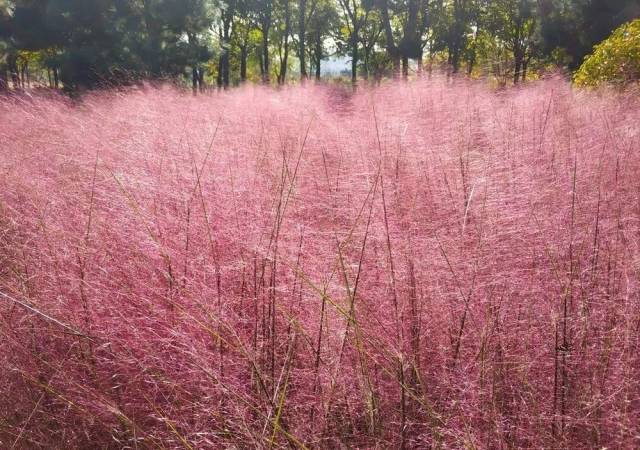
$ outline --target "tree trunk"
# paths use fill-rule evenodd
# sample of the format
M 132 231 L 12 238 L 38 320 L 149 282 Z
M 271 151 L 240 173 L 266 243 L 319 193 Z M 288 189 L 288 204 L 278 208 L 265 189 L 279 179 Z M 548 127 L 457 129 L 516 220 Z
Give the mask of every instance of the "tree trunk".
M 403 30 L 403 36 L 399 50 L 402 58 L 402 72 L 404 80 L 408 79 L 409 69 L 409 58 L 420 58 L 422 54 L 421 41 L 421 36 L 418 31 L 418 15 L 419 5 L 417 0 L 408 0 L 408 18 Z
M 321 70 L 322 48 L 322 44 L 320 32 L 316 34 L 315 53 L 315 77 L 318 82 L 321 78 Z
M 264 74 L 265 74 L 263 58 L 263 53 L 262 48 L 261 48 L 257 50 L 257 55 L 259 62 L 261 79 L 265 80 L 264 79 Z
M 240 46 L 240 79 L 241 83 L 245 83 L 247 76 L 247 44 L 245 43 L 244 45 Z
M 198 70 L 198 84 L 199 92 L 203 93 L 205 89 L 204 74 L 204 70 L 201 66 Z
M 267 84 L 270 82 L 269 63 L 269 32 L 271 25 L 271 2 L 269 1 L 265 7 L 263 14 L 262 23 L 262 52 L 263 68 L 262 77 L 263 83 Z
M 515 51 L 514 54 L 515 63 L 514 74 L 514 85 L 519 83 L 518 82 L 520 81 L 520 77 L 522 69 L 523 59 L 521 54 L 520 51 Z
M 395 79 L 399 79 L 401 74 L 401 59 L 400 55 L 397 54 L 392 56 L 393 78 Z
M 523 62 L 522 67 L 521 81 L 524 83 L 526 80 L 529 62 L 530 62 L 530 56 L 529 58 L 525 58 Z
M 305 61 L 306 53 L 305 43 L 306 31 L 306 0 L 299 0 L 299 49 L 300 71 L 300 75 L 302 80 L 306 80 L 307 76 L 306 59 Z
M 6 91 L 8 88 L 8 82 L 7 69 L 6 65 L 2 64 L 0 64 L 0 92 L 2 91 Z
M 355 28 L 351 36 L 352 52 L 352 66 L 351 70 L 352 74 L 352 82 L 354 85 L 357 81 L 357 75 L 358 53 L 358 32 Z
M 147 1 L 142 1 L 144 16 L 145 27 L 147 34 L 147 41 L 151 50 L 150 53 L 149 69 L 152 77 L 157 77 L 161 75 L 162 68 L 158 57 L 161 53 L 161 41 L 162 26 L 158 21 L 154 19 L 154 14 L 151 3 Z
M 8 55 L 7 60 L 8 68 L 10 75 L 13 88 L 16 89 L 20 87 L 20 80 L 18 71 L 17 60 L 17 54 L 12 53 Z
M 59 88 L 59 77 L 58 70 L 55 66 L 53 69 L 54 83 L 55 90 Z
M 192 67 L 192 91 L 194 95 L 196 95 L 198 91 L 198 79 L 199 81 L 198 70 L 196 66 Z
M 369 65 L 370 57 L 370 50 L 366 45 L 363 49 L 364 52 L 363 57 L 363 71 L 362 76 L 364 80 L 368 80 L 369 79 L 370 71 Z
M 283 46 L 284 50 L 284 55 L 281 61 L 279 83 L 281 85 L 285 84 L 287 71 L 288 59 L 289 44 L 288 39 L 290 31 L 290 15 L 289 0 L 285 0 L 285 21 L 284 42 Z
M 520 21 L 517 21 L 516 26 L 516 33 L 513 42 L 514 70 L 514 85 L 518 83 L 521 74 L 524 57 L 524 53 L 522 45 L 520 44 L 521 40 L 522 32 L 522 26 Z
M 268 84 L 270 80 L 269 67 L 269 60 L 268 37 L 268 27 L 266 32 L 263 31 L 263 51 L 262 55 L 263 69 L 263 83 Z
M 459 72 L 460 64 L 460 48 L 459 43 L 455 42 L 453 46 L 451 57 L 451 62 L 452 70 L 454 74 Z
M 460 62 L 462 47 L 463 47 L 464 19 L 465 13 L 462 5 L 461 0 L 454 0 L 454 22 L 452 30 L 450 49 L 451 64 L 453 69 L 453 73 L 458 73 L 460 68 Z
M 475 63 L 475 57 L 471 56 L 468 60 L 467 65 L 467 75 L 470 76 L 472 75 L 473 70 Z
M 473 26 L 475 28 L 472 39 L 468 54 L 467 63 L 467 75 L 471 76 L 477 60 L 478 36 L 480 28 L 480 24 L 478 20 L 476 20 Z
M 23 63 L 20 68 L 20 81 L 22 89 L 24 89 L 26 86 L 26 69 L 27 65 Z
M 230 43 L 229 34 L 229 30 L 231 25 L 232 17 L 233 12 L 227 9 L 224 14 L 225 14 L 225 18 L 223 20 L 223 36 L 222 61 L 222 84 L 225 89 L 229 87 L 230 72 L 229 53 L 229 47 Z
M 422 76 L 423 72 L 423 51 L 421 50 L 418 58 L 417 59 L 417 76 L 420 77 Z
M 392 28 L 390 23 L 390 19 L 387 0 L 381 0 L 381 10 L 383 26 L 384 26 L 386 46 L 387 52 L 393 62 L 393 78 L 399 78 L 401 67 L 401 60 L 399 51 L 394 41 Z
M 230 76 L 229 51 L 228 47 L 223 50 L 221 58 L 222 80 L 222 84 L 225 89 L 229 87 L 230 81 Z

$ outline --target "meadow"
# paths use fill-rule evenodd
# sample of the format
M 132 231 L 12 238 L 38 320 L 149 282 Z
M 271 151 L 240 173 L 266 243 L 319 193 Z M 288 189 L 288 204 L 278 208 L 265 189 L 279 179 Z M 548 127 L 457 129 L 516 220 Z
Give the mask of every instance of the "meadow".
M 0 101 L 0 449 L 401 448 L 405 449 L 640 448 L 640 100 L 636 93 L 576 90 L 565 80 L 553 78 L 498 92 L 479 82 L 436 77 L 351 91 L 311 84 L 274 90 L 256 86 L 195 96 L 166 87 L 89 93 L 80 100 L 44 95 L 14 95 Z

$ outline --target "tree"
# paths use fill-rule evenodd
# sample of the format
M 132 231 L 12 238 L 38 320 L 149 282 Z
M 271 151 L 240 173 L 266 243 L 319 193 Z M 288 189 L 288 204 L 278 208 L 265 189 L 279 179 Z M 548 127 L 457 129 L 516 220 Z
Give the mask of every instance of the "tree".
M 280 58 L 280 64 L 277 79 L 280 85 L 285 84 L 288 66 L 289 48 L 289 38 L 291 34 L 291 13 L 290 0 L 281 0 L 278 5 L 279 7 L 279 17 L 278 24 L 280 39 L 279 38 L 278 54 Z
M 384 32 L 387 52 L 393 63 L 394 77 L 400 73 L 400 66 L 402 62 L 402 74 L 405 79 L 408 75 L 408 60 L 422 58 L 422 36 L 427 15 L 427 0 L 398 0 L 392 4 L 389 0 L 378 0 Z
M 556 49 L 561 49 L 567 55 L 569 68 L 573 70 L 579 68 L 586 56 L 591 53 L 594 45 L 602 41 L 609 36 L 611 32 L 621 25 L 640 16 L 640 0 L 540 0 L 540 14 L 543 49 L 547 55 L 551 55 Z
M 203 64 L 214 55 L 211 48 L 212 26 L 222 14 L 219 4 L 214 0 L 143 0 L 143 9 L 145 29 L 151 38 L 145 46 L 144 36 L 136 35 L 134 27 L 134 37 L 143 39 L 142 44 L 148 53 L 147 69 L 153 77 L 160 78 L 177 76 L 185 72 L 187 68 L 191 69 L 192 86 L 194 90 L 202 90 L 204 86 L 205 70 Z
M 467 75 L 471 75 L 478 58 L 478 47 L 479 49 L 481 39 L 486 36 L 485 29 L 488 9 L 491 2 L 490 0 L 470 0 L 470 5 L 468 15 L 470 34 L 467 39 L 467 45 L 465 53 L 467 65 Z
M 594 51 L 585 61 L 575 75 L 574 80 L 579 86 L 596 86 L 603 83 L 622 85 L 640 80 L 640 18 L 618 28 L 611 36 L 595 47 Z
M 225 89 L 228 88 L 230 81 L 230 35 L 236 11 L 236 2 L 233 0 L 229 0 L 221 6 L 221 18 L 219 26 L 220 51 L 219 62 L 219 85 L 222 85 Z
M 514 84 L 526 80 L 527 69 L 536 49 L 536 34 L 538 23 L 536 4 L 535 0 L 497 0 L 489 4 L 489 25 L 495 37 L 503 41 L 512 54 L 514 63 L 513 80 Z
M 270 68 L 269 63 L 270 59 L 269 52 L 269 33 L 272 25 L 273 11 L 273 0 L 256 0 L 255 8 L 254 10 L 256 14 L 259 27 L 262 34 L 262 49 L 260 66 L 263 83 L 268 84 L 270 80 Z
M 303 81 L 308 77 L 306 63 L 306 26 L 308 21 L 307 14 L 307 0 L 299 0 L 298 17 L 298 55 L 300 63 L 300 76 Z M 315 0 L 314 7 L 317 1 Z
M 0 91 L 6 90 L 9 86 L 7 73 L 8 71 L 8 61 L 10 50 L 10 44 L 9 40 L 11 36 L 10 29 L 12 11 L 9 2 L 5 0 L 0 0 Z
M 5 1 L 0 1 L 0 80 L 1 88 L 6 88 L 8 84 L 7 70 L 9 73 L 14 87 L 24 86 L 24 77 L 28 77 L 30 69 L 43 65 L 53 70 L 57 80 L 58 66 L 56 57 L 57 49 L 61 44 L 60 37 L 46 20 L 46 2 L 31 0 Z M 39 54 L 40 50 L 44 54 Z
M 7 57 L 7 63 L 15 75 L 18 50 L 41 52 L 41 61 L 53 72 L 56 85 L 59 71 L 66 88 L 93 87 L 104 83 L 113 84 L 128 83 L 141 78 L 157 78 L 172 77 L 182 74 L 188 66 L 193 68 L 194 78 L 201 86 L 203 77 L 199 64 L 211 56 L 208 46 L 207 31 L 213 19 L 216 3 L 212 0 L 97 0 L 89 2 L 82 0 L 16 0 L 12 5 L 8 26 L 2 30 L 9 30 L 12 50 Z
M 255 35 L 255 30 L 246 10 L 239 8 L 238 11 L 238 15 L 233 25 L 232 34 L 230 45 L 230 49 L 237 49 L 237 58 L 239 61 L 239 79 L 240 83 L 244 83 L 247 79 L 248 62 L 250 49 L 256 46 Z
M 379 75 L 382 69 L 377 63 L 381 61 L 376 52 L 376 47 L 381 47 L 381 39 L 384 27 L 382 21 L 379 16 L 379 11 L 374 10 L 370 14 L 370 19 L 365 24 L 360 34 L 360 39 L 362 46 L 363 75 L 366 80 L 372 74 Z M 389 60 L 385 58 L 385 63 Z M 385 66 L 386 64 L 381 64 Z
M 346 39 L 351 55 L 351 77 L 352 83 L 356 83 L 357 79 L 357 70 L 359 59 L 360 32 L 366 24 L 369 18 L 373 5 L 367 0 L 339 0 L 343 12 L 344 30 L 346 35 Z
M 616 26 L 640 14 L 640 0 L 192 0 L 0 0 L 0 89 L 23 86 L 31 80 L 57 87 L 60 81 L 68 90 L 133 83 L 141 79 L 162 80 L 189 80 L 195 92 L 204 89 L 207 77 L 216 76 L 220 87 L 251 79 L 257 68 L 265 84 L 276 74 L 280 84 L 285 83 L 292 64 L 291 53 L 298 55 L 302 81 L 313 71 L 320 78 L 322 61 L 329 48 L 337 47 L 337 53 L 351 57 L 351 80 L 355 83 L 359 73 L 366 78 L 373 74 L 380 75 L 392 67 L 394 76 L 408 77 L 410 59 L 417 59 L 420 73 L 424 52 L 428 55 L 430 71 L 434 61 L 447 61 L 453 72 L 459 72 L 464 64 L 468 75 L 482 70 L 494 72 L 501 80 L 508 76 L 516 83 L 526 80 L 531 62 L 550 62 L 576 68 L 595 43 L 605 38 Z
M 332 33 L 334 25 L 340 22 L 340 18 L 336 9 L 336 3 L 332 0 L 314 0 L 312 9 L 308 16 L 308 22 L 305 28 L 308 42 L 312 43 L 311 57 L 310 61 L 315 73 L 316 80 L 320 80 L 321 76 L 321 63 L 326 53 L 325 44 L 325 40 Z
M 453 19 L 449 34 L 449 61 L 452 67 L 453 73 L 457 73 L 459 70 L 461 58 L 467 43 L 467 37 L 469 25 L 468 16 L 469 15 L 468 0 L 453 0 Z

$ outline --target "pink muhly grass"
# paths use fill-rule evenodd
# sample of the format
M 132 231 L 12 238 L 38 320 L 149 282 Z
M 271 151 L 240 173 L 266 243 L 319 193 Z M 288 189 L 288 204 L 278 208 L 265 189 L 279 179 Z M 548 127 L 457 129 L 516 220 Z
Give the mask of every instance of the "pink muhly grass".
M 167 88 L 91 94 L 78 103 L 43 97 L 0 99 L 0 448 L 7 448 L 536 448 L 634 448 L 640 446 L 640 110 L 637 98 L 620 94 L 574 91 L 565 81 L 549 80 L 498 93 L 474 82 L 450 82 L 436 79 L 390 84 L 349 94 L 313 85 L 276 91 L 254 87 L 194 97 Z

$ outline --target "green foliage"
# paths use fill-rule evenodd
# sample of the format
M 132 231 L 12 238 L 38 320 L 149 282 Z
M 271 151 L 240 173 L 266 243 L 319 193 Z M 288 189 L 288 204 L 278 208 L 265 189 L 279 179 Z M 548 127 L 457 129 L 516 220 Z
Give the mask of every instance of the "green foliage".
M 12 9 L 9 7 L 11 6 L 8 0 L 0 0 L 0 64 L 4 63 L 6 59 L 9 46 L 9 42 L 8 41 L 11 35 L 10 28 L 11 21 L 12 15 Z
M 545 54 L 550 55 L 558 48 L 563 49 L 568 59 L 570 69 L 575 70 L 580 67 L 586 56 L 591 53 L 594 46 L 608 37 L 619 26 L 640 16 L 640 0 L 545 0 L 540 2 L 541 29 Z
M 140 78 L 173 77 L 183 73 L 189 67 L 212 58 L 212 49 L 207 34 L 216 17 L 218 5 L 215 0 L 31 0 L 0 1 L 0 38 L 0 52 L 6 53 L 10 72 L 15 72 L 16 63 L 27 64 L 31 67 L 38 65 L 59 71 L 66 88 L 91 87 L 104 83 L 114 84 L 127 83 Z M 16 59 L 24 51 L 40 53 L 37 59 Z
M 640 79 L 640 18 L 620 27 L 607 39 L 596 46 L 594 52 L 587 58 L 574 77 L 575 83 L 580 86 L 596 86 L 603 83 L 616 84 L 623 84 Z
M 271 82 L 284 68 L 291 79 L 296 77 L 313 75 L 319 78 L 323 59 L 337 55 L 350 59 L 352 79 L 398 75 L 401 62 L 404 75 L 409 76 L 414 67 L 423 67 L 409 60 L 423 61 L 429 71 L 435 64 L 472 76 L 492 77 L 500 84 L 524 81 L 550 65 L 567 66 L 573 71 L 593 46 L 623 22 L 640 16 L 640 0 L 0 0 L 0 89 L 22 85 L 49 79 L 49 85 L 58 86 L 58 79 L 68 89 L 133 83 L 141 79 L 189 80 L 201 87 L 213 81 L 221 87 L 248 81 Z M 623 68 L 623 78 L 637 77 L 632 69 L 639 58 L 630 52 Z M 601 65 L 599 72 L 615 70 L 593 56 L 590 65 Z

